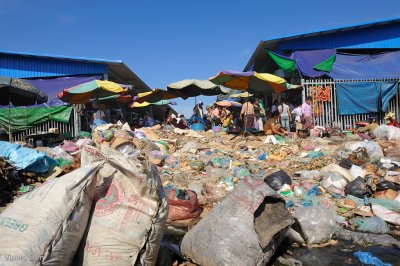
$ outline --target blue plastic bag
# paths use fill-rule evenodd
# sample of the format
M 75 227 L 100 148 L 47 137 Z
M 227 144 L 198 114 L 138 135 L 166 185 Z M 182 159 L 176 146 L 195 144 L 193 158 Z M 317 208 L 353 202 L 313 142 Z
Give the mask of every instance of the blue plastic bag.
M 383 263 L 379 258 L 375 257 L 369 252 L 364 252 L 358 251 L 354 253 L 354 254 L 360 262 L 367 265 L 382 266 L 392 266 L 391 264 L 387 263 Z

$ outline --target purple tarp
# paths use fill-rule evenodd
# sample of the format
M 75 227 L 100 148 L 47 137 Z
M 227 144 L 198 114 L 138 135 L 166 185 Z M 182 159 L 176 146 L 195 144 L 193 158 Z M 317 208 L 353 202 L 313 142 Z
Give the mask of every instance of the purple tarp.
M 327 72 L 315 70 L 314 66 L 326 60 L 332 56 L 336 53 L 336 49 L 326 49 L 322 50 L 299 51 L 293 52 L 290 58 L 296 60 L 297 68 L 301 71 L 303 75 L 310 77 L 318 77 L 327 74 Z
M 82 76 L 78 77 L 64 77 L 48 79 L 44 79 L 26 80 L 31 84 L 48 95 L 48 101 L 47 105 L 52 106 L 64 105 L 66 103 L 62 101 L 58 98 L 57 94 L 63 90 L 83 83 L 95 80 L 101 78 L 101 76 Z M 39 107 L 43 105 L 38 105 L 35 107 Z

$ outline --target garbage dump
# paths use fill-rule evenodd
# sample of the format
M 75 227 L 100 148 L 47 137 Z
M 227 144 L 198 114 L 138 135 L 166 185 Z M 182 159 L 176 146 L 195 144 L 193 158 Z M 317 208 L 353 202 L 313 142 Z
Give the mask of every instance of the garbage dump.
M 365 141 L 357 134 L 331 134 L 330 138 L 321 137 L 303 138 L 275 136 L 273 141 L 266 141 L 266 136 L 239 136 L 232 140 L 232 136 L 222 131 L 198 131 L 178 129 L 170 126 L 134 129 L 120 124 L 103 124 L 78 138 L 54 147 L 29 149 L 23 143 L 4 146 L 30 155 L 13 160 L 9 148 L 2 150 L 0 186 L 7 188 L 1 191 L 2 205 L 9 205 L 0 213 L 3 243 L 12 239 L 26 244 L 1 249 L 2 264 L 11 264 L 10 259 L 22 259 L 30 262 L 24 264 L 50 264 L 61 261 L 70 261 L 75 265 L 101 264 L 184 265 L 195 263 L 202 265 L 255 265 L 295 263 L 323 265 L 324 261 L 356 264 L 360 262 L 353 252 L 368 252 L 385 263 L 397 264 L 400 253 L 400 156 L 398 140 L 389 140 L 386 133 L 378 138 Z M 95 187 L 85 197 L 94 199 L 72 214 L 66 211 L 74 208 L 66 199 L 75 198 L 74 190 L 82 185 L 69 189 L 72 176 L 94 166 L 100 169 L 88 177 L 80 175 L 81 180 L 95 180 Z M 72 236 L 55 226 L 78 220 L 78 228 Z M 44 191 L 49 191 L 49 196 L 56 198 L 46 205 L 44 200 L 32 200 L 24 209 L 20 208 L 30 198 L 45 197 Z M 54 235 L 61 240 L 51 245 L 46 245 Z M 36 226 L 31 235 L 18 233 L 21 228 L 28 232 Z M 57 193 L 59 186 L 64 186 L 62 193 Z M 71 239 L 65 247 L 64 237 Z M 46 212 L 53 216 L 44 218 Z

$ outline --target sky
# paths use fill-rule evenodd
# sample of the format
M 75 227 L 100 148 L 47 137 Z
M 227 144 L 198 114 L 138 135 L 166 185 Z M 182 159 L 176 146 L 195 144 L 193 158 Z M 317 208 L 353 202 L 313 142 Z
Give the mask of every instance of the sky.
M 132 0 L 119 1 L 89 0 L 0 0 L 0 23 L 1 33 L 0 50 L 10 50 L 20 52 L 27 52 L 121 60 L 126 64 L 150 87 L 165 89 L 168 84 L 184 79 L 207 79 L 222 70 L 235 70 L 242 71 L 260 41 L 277 37 L 291 35 L 318 30 L 396 17 L 400 17 L 400 1 L 394 0 L 378 1 L 374 0 L 296 1 L 261 1 L 255 0 L 249 1 L 203 0 L 199 1 L 181 0 L 138 1 Z M 179 99 L 175 111 L 190 116 L 194 103 L 194 98 L 184 101 Z M 202 100 L 207 104 L 214 101 L 216 97 L 198 97 L 197 100 Z

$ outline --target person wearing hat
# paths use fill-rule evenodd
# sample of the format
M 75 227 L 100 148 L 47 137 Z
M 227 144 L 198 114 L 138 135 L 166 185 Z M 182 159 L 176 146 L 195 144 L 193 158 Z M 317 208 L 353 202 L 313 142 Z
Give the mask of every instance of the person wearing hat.
M 391 126 L 397 127 L 400 128 L 400 125 L 395 118 L 395 113 L 393 112 L 389 112 L 384 118 L 384 119 L 386 123 L 386 125 Z
M 368 133 L 366 134 L 371 135 L 379 126 L 379 125 L 376 120 L 376 116 L 374 114 L 370 114 L 369 117 L 369 124 L 364 127 L 361 128 L 356 131 L 359 133 Z

